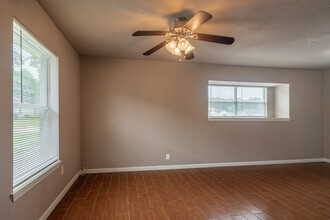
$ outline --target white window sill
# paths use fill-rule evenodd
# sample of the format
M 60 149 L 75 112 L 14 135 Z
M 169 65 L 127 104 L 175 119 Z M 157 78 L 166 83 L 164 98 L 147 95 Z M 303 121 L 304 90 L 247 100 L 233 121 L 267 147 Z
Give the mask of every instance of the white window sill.
M 290 121 L 290 118 L 208 118 L 208 121 Z
M 53 172 L 60 166 L 61 162 L 60 160 L 59 160 L 48 167 L 36 175 L 31 178 L 21 185 L 14 189 L 11 195 L 10 196 L 11 201 L 13 202 L 15 201 L 23 195 L 40 182 Z

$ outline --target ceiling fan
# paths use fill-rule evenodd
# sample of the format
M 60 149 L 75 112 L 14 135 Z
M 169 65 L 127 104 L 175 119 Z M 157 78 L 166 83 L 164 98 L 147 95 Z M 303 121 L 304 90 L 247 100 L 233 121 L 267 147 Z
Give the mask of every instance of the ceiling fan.
M 175 20 L 174 24 L 170 26 L 170 31 L 137 31 L 132 34 L 132 36 L 165 36 L 169 38 L 142 54 L 148 56 L 165 46 L 167 50 L 171 53 L 175 55 L 180 56 L 187 60 L 193 59 L 195 57 L 193 53 L 194 48 L 189 42 L 186 38 L 190 38 L 194 40 L 197 40 L 230 45 L 236 40 L 232 37 L 228 37 L 224 36 L 213 35 L 198 33 L 193 33 L 198 27 L 212 18 L 212 15 L 208 13 L 203 11 L 198 11 L 191 19 L 187 21 L 186 17 L 179 17 Z

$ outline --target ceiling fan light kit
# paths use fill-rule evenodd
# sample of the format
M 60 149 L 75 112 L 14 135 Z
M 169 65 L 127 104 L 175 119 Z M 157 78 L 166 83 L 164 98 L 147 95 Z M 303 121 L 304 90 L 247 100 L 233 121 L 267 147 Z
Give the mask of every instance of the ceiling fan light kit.
M 165 46 L 166 49 L 171 53 L 175 55 L 180 56 L 183 54 L 187 54 L 191 52 L 195 49 L 189 42 L 189 41 L 184 38 L 179 38 L 181 39 L 176 39 L 172 40 L 168 43 Z
M 200 11 L 193 16 L 190 20 L 186 22 L 186 17 L 178 17 L 168 32 L 164 31 L 137 31 L 131 36 L 165 36 L 169 38 L 156 46 L 145 52 L 143 55 L 147 56 L 164 47 L 173 55 L 180 56 L 187 60 L 193 59 L 194 57 L 193 51 L 195 47 L 191 45 L 187 39 L 189 38 L 195 40 L 205 41 L 210 42 L 231 45 L 235 39 L 231 37 L 227 37 L 223 36 L 194 33 L 194 32 L 198 27 L 212 18 L 212 15 L 204 11 Z

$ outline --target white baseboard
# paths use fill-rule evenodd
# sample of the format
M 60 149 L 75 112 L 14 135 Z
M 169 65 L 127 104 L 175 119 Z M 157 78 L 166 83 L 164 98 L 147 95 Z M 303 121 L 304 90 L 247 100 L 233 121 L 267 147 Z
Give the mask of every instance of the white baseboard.
M 324 158 L 324 162 L 330 163 L 330 159 Z
M 194 164 L 172 165 L 150 166 L 127 167 L 111 168 L 105 168 L 87 169 L 86 168 L 85 173 L 105 173 L 118 172 L 141 171 L 159 170 L 182 169 L 197 168 L 220 167 L 225 167 L 242 166 L 261 165 L 284 164 L 306 163 L 317 162 L 325 162 L 325 158 L 313 158 L 311 159 L 304 159 L 282 160 L 278 160 L 258 161 L 236 162 L 211 163 Z
M 81 172 L 81 170 L 79 170 L 75 175 L 65 187 L 61 192 L 56 198 L 54 201 L 46 211 L 40 218 L 39 220 L 46 220 L 49 216 L 51 213 L 62 199 L 68 191 L 70 188 L 78 178 L 80 176 Z

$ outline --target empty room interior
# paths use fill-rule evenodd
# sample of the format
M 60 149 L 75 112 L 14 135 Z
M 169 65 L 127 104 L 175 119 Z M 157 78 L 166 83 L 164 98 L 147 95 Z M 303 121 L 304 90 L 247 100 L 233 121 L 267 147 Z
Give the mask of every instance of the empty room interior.
M 0 220 L 63 220 L 152 219 L 300 220 L 330 220 L 330 0 L 235 0 L 167 0 L 0 0 Z

